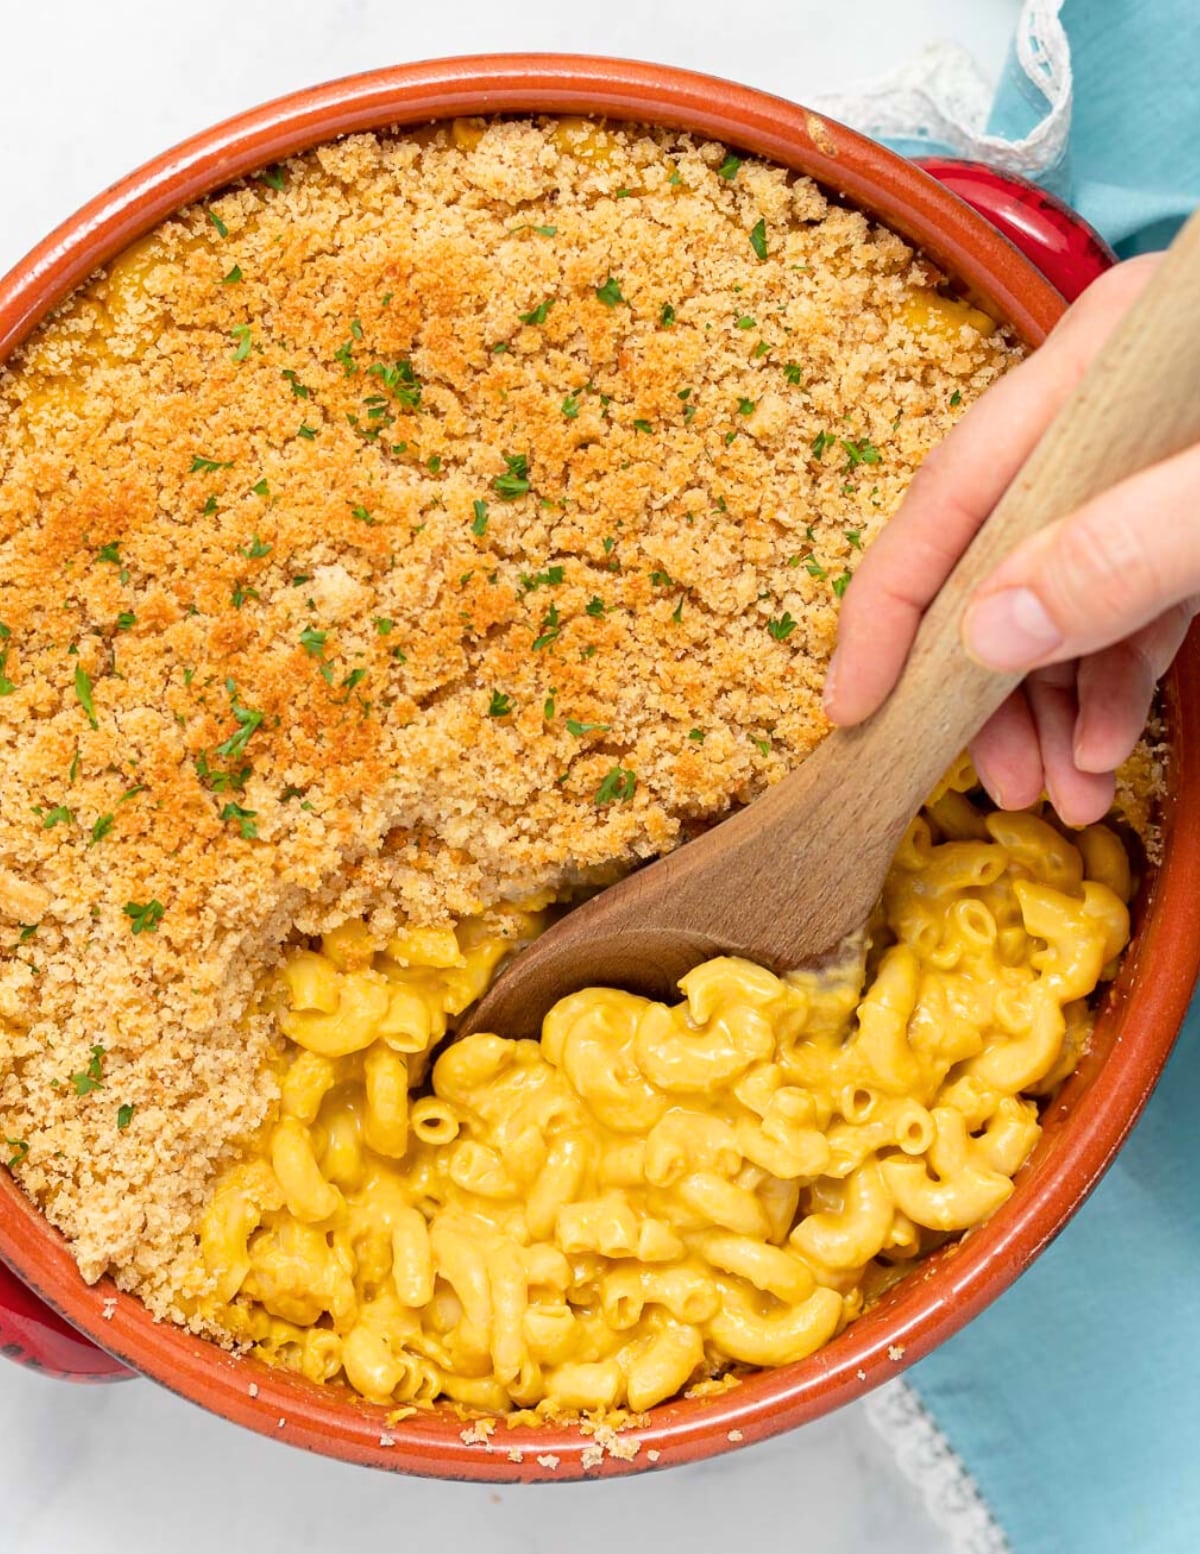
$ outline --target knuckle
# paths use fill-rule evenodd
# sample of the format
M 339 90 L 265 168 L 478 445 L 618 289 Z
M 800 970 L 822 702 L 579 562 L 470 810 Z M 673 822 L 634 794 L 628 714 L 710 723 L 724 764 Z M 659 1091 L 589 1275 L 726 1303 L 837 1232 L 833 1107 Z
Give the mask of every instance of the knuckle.
M 1121 621 L 1144 610 L 1161 590 L 1154 560 L 1137 525 L 1112 521 L 1102 510 L 1085 508 L 1061 532 L 1059 542 L 1053 549 L 1045 582 L 1055 616 L 1062 615 L 1059 626 L 1075 627 L 1088 622 L 1103 623 Z

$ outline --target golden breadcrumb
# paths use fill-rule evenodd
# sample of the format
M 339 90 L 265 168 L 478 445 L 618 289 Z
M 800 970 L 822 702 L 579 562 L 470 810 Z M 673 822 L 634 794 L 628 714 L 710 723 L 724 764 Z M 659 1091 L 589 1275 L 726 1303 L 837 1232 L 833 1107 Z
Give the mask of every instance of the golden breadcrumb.
M 940 276 L 899 237 L 782 170 L 680 134 L 549 120 L 475 123 L 331 143 L 178 214 L 90 283 L 0 372 L 0 1123 L 21 1182 L 67 1236 L 89 1281 L 108 1269 L 166 1315 L 193 1262 L 191 1229 L 215 1169 L 257 1130 L 274 1099 L 269 1022 L 246 1011 L 252 990 L 287 938 L 359 912 L 432 924 L 546 887 L 559 889 L 658 853 L 784 774 L 825 732 L 818 698 L 842 589 L 928 450 L 1020 351 L 982 315 L 940 298 Z

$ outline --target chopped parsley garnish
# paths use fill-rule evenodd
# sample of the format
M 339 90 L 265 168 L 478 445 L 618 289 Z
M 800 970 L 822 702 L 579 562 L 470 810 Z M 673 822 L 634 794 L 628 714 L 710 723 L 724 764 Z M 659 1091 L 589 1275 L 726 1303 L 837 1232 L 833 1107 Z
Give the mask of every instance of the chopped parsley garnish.
M 636 792 L 637 778 L 632 770 L 623 768 L 618 764 L 611 769 L 602 780 L 594 796 L 594 801 L 597 806 L 605 806 L 614 802 L 628 802 Z
M 962 396 L 961 391 L 956 389 L 952 394 L 949 401 L 949 405 L 955 408 L 961 404 L 962 400 Z
M 595 288 L 595 294 L 599 301 L 610 308 L 627 301 L 622 294 L 619 282 L 610 274 L 603 285 Z
M 101 1045 L 95 1045 L 90 1049 L 91 1053 L 87 1068 L 83 1071 L 69 1076 L 77 1097 L 85 1096 L 95 1090 L 103 1088 L 102 1069 L 105 1048 Z
M 256 838 L 258 833 L 256 821 L 257 812 L 243 807 L 231 801 L 225 804 L 220 813 L 219 817 L 222 822 L 233 820 L 237 822 L 242 837 L 247 840 Z
M 252 345 L 252 329 L 250 325 L 242 324 L 231 329 L 231 336 L 237 344 L 232 359 L 236 362 L 243 362 L 250 353 Z
M 587 615 L 594 617 L 600 617 L 604 615 L 606 611 L 606 606 L 603 600 L 598 596 L 593 596 L 585 608 Z
M 284 188 L 284 172 L 279 166 L 273 166 L 266 169 L 259 175 L 260 181 L 267 185 L 273 190 L 280 191 Z
M 353 352 L 353 340 L 348 338 L 334 354 L 335 358 L 343 367 L 344 376 L 351 376 L 358 372 L 358 366 L 354 359 Z
M 543 712 L 544 719 L 547 721 L 554 720 L 556 709 L 556 694 L 553 688 L 544 703 Z
M 264 498 L 270 496 L 268 479 L 264 477 L 257 482 L 251 489 L 251 493 Z
M 135 613 L 130 611 L 123 611 L 118 614 L 116 623 L 118 631 L 122 632 L 130 630 L 137 623 L 137 617 Z
M 536 326 L 543 325 L 547 320 L 549 312 L 554 305 L 556 299 L 551 298 L 544 300 L 531 310 L 518 315 L 520 322 L 525 325 Z
M 494 718 L 505 718 L 513 711 L 513 704 L 509 696 L 497 690 L 493 690 L 487 712 L 488 716 Z
M 232 680 L 226 682 L 230 694 L 232 714 L 239 726 L 237 731 L 215 747 L 215 754 L 225 758 L 236 758 L 242 755 L 251 737 L 263 721 L 264 713 L 260 710 L 249 708 L 238 702 Z
M 307 440 L 315 440 L 317 434 L 316 430 L 303 422 L 298 429 L 297 434 L 298 436 Z
M 673 581 L 669 573 L 661 569 L 657 569 L 651 572 L 650 577 L 651 584 L 656 587 L 669 588 L 673 587 Z
M 474 515 L 471 527 L 473 533 L 478 537 L 485 536 L 488 525 L 488 506 L 486 501 L 478 499 L 473 502 L 473 511 Z
M 8 1169 L 12 1170 L 23 1163 L 29 1152 L 29 1145 L 27 1141 L 4 1136 L 6 1145 L 14 1151 L 6 1163 Z
M 863 464 L 873 465 L 879 463 L 881 459 L 880 451 L 868 440 L 864 438 L 860 440 L 841 439 L 840 443 L 847 456 L 844 472 L 852 470 Z
M 273 548 L 273 544 L 262 541 L 258 535 L 254 534 L 251 542 L 247 547 L 242 547 L 242 554 L 248 559 L 259 559 L 269 554 Z
M 765 340 L 761 339 L 757 342 L 752 354 L 752 359 L 757 359 L 766 354 L 771 350 L 771 345 Z
M 123 1131 L 129 1127 L 135 1112 L 135 1104 L 127 1103 L 120 1106 L 117 1113 L 117 1130 Z
M 223 462 L 199 455 L 194 455 L 190 470 L 190 474 L 199 472 L 212 473 L 224 469 L 228 469 L 233 467 L 232 461 Z
M 839 599 L 842 598 L 852 579 L 852 574 L 846 569 L 843 574 L 833 580 L 832 587 L 835 594 Z
M 672 620 L 681 624 L 684 601 L 684 595 L 680 594 L 676 607 L 671 616 Z
M 743 398 L 739 400 L 738 411 L 740 415 L 747 416 L 752 415 L 756 407 L 756 402 L 747 398 Z
M 535 574 L 521 573 L 519 579 L 522 591 L 526 593 L 535 591 L 542 586 L 558 586 L 563 583 L 565 575 L 564 565 L 554 565 L 543 571 Z
M 749 330 L 756 327 L 756 320 L 752 317 L 748 315 L 742 315 L 737 318 L 735 322 L 735 327 L 745 330 Z
M 261 597 L 258 591 L 239 582 L 231 594 L 231 601 L 235 609 L 240 610 L 249 599 L 257 599 Z
M 576 419 L 580 410 L 580 402 L 577 394 L 572 393 L 565 398 L 561 406 L 561 413 L 568 419 Z
M 845 538 L 852 548 L 861 549 L 861 530 L 846 530 L 845 533 Z
M 508 229 L 510 235 L 516 235 L 529 230 L 544 237 L 554 237 L 557 232 L 557 227 L 553 225 L 544 225 L 540 226 L 527 223 L 523 223 Z
M 789 612 L 785 612 L 781 618 L 768 620 L 768 630 L 773 639 L 777 641 L 785 641 L 796 628 L 798 623 L 792 618 Z
M 217 497 L 213 494 L 210 494 L 206 501 L 202 511 L 206 515 L 212 515 L 217 513 L 218 509 Z
M 284 369 L 281 376 L 290 383 L 293 396 L 303 399 L 309 399 L 311 392 L 308 387 L 301 382 L 296 371 L 292 369 Z
M 243 273 L 239 265 L 235 264 L 229 272 L 221 278 L 220 284 L 225 285 L 235 284 L 243 280 Z
M 633 421 L 633 427 L 638 433 L 652 434 L 653 428 L 650 422 L 643 418 L 638 418 Z
M 615 546 L 615 538 L 611 536 L 606 536 L 603 541 L 603 548 L 606 555 L 611 554 Z
M 393 629 L 394 623 L 391 618 L 381 617 L 377 617 L 374 621 L 375 628 L 378 635 L 383 636 L 389 635 Z
M 761 754 L 765 756 L 769 754 L 771 749 L 771 740 L 768 738 L 758 738 L 752 736 L 752 742 Z
M 668 329 L 674 326 L 677 317 L 675 307 L 669 303 L 665 303 L 661 309 L 659 323 L 662 328 Z
M 434 455 L 426 460 L 427 467 L 431 473 L 435 474 L 440 471 L 442 461 L 440 455 Z
M 118 807 L 122 804 L 130 800 L 140 793 L 148 790 L 148 785 L 144 783 L 140 783 L 127 790 L 123 793 L 118 801 Z
M 835 436 L 822 430 L 814 438 L 811 445 L 811 450 L 814 458 L 820 461 L 826 449 L 835 444 L 837 440 Z
M 377 377 L 403 408 L 416 411 L 421 401 L 422 389 L 410 360 L 405 359 L 388 366 L 382 363 L 375 363 L 368 370 L 368 375 Z
M 796 386 L 801 385 L 803 378 L 803 374 L 802 369 L 798 363 L 790 362 L 785 365 L 783 370 L 786 381 L 791 385 Z
M 575 738 L 580 738 L 589 733 L 596 732 L 605 732 L 610 730 L 611 725 L 604 723 L 592 723 L 582 722 L 572 719 L 566 719 L 566 728 Z
M 207 212 L 207 217 L 209 221 L 214 227 L 221 238 L 224 239 L 228 237 L 228 228 L 219 215 L 212 210 L 210 208 Z
M 113 826 L 116 817 L 111 813 L 107 813 L 98 817 L 91 830 L 89 846 L 95 845 L 107 835 Z
M 528 459 L 526 454 L 505 455 L 506 472 L 493 479 L 492 486 L 497 495 L 504 501 L 513 501 L 528 493 L 532 487 L 528 475 Z
M 324 651 L 328 633 L 307 625 L 300 635 L 299 640 L 308 655 L 316 657 Z
M 97 554 L 97 561 L 106 562 L 118 565 L 122 565 L 122 559 L 119 554 L 120 542 L 110 542 L 100 548 Z
M 60 823 L 67 824 L 74 822 L 74 814 L 67 806 L 58 805 L 44 811 L 39 808 L 33 811 L 41 816 L 43 829 L 51 829 Z
M 560 628 L 560 618 L 556 605 L 551 604 L 541 622 L 542 632 L 533 642 L 532 651 L 539 651 L 543 649 L 555 640 L 559 634 Z
M 94 730 L 98 728 L 98 723 L 95 713 L 93 697 L 92 682 L 87 672 L 82 665 L 77 665 L 74 674 L 74 687 L 77 698 Z
M 363 523 L 368 526 L 375 526 L 376 521 L 370 512 L 365 506 L 358 505 L 351 508 L 351 516 L 356 520 Z
M 244 787 L 251 770 L 248 764 L 236 769 L 222 771 L 211 766 L 207 758 L 207 754 L 202 752 L 196 759 L 195 766 L 198 777 L 215 792 L 232 791 L 239 791 Z
M 742 164 L 742 159 L 730 152 L 717 170 L 719 177 L 731 182 L 736 179 L 739 170 Z
M 766 260 L 768 250 L 767 246 L 765 218 L 760 218 L 750 233 L 749 241 L 754 252 L 760 261 Z
M 814 557 L 810 557 L 804 563 L 805 571 L 810 575 L 823 581 L 828 575 L 826 569 L 817 562 Z
M 155 898 L 146 903 L 128 902 L 123 908 L 123 914 L 131 919 L 132 932 L 136 935 L 146 932 L 156 932 L 165 910 L 161 903 Z
M 702 744 L 706 737 L 706 732 L 698 728 L 693 728 L 689 731 L 688 736 L 689 741 Z

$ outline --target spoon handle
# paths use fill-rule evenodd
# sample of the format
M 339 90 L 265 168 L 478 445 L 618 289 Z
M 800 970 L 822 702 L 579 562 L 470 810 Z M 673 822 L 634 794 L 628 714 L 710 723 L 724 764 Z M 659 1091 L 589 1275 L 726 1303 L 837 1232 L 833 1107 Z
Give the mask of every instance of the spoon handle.
M 1023 676 L 986 670 L 968 658 L 960 641 L 961 618 L 970 595 L 1018 544 L 1120 481 L 1200 441 L 1200 213 L 1196 213 L 1181 232 L 1147 286 L 1100 351 L 927 610 L 902 675 L 887 704 L 866 724 L 841 736 L 858 744 L 862 759 L 879 758 L 892 770 L 902 761 L 909 778 L 906 801 L 911 812 L 950 763 Z

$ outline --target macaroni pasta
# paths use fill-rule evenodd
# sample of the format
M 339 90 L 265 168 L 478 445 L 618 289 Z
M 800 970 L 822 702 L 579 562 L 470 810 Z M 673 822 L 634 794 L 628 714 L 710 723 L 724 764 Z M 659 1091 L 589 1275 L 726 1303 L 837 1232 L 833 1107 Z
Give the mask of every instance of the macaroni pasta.
M 1005 1200 L 1039 1133 L 1037 1099 L 1069 1074 L 1090 1034 L 1089 996 L 1112 971 L 1128 937 L 1129 860 L 1115 832 L 1101 825 L 1068 837 L 1048 815 L 987 813 L 967 796 L 973 778 L 966 767 L 952 776 L 906 833 L 863 948 L 834 973 L 778 977 L 741 959 L 716 958 L 687 974 L 674 1007 L 603 987 L 568 996 L 548 1014 L 539 1043 L 479 1033 L 431 1054 L 452 1021 L 484 988 L 502 956 L 541 927 L 534 911 L 496 915 L 377 943 L 357 921 L 290 955 L 282 969 L 280 1025 L 288 1043 L 278 1116 L 258 1154 L 227 1173 L 204 1216 L 201 1247 L 215 1286 L 209 1316 L 264 1357 L 322 1381 L 340 1376 L 376 1403 L 428 1403 L 441 1396 L 484 1411 L 642 1410 L 730 1367 L 786 1365 L 815 1351 L 927 1248 L 988 1218 Z

